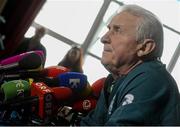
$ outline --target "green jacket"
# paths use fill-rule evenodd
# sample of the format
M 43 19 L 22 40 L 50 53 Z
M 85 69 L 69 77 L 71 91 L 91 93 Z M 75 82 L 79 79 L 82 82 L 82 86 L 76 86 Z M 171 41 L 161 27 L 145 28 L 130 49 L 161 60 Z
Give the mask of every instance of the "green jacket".
M 93 111 L 89 113 L 86 117 L 82 119 L 80 124 L 85 126 L 86 125 L 119 125 L 117 126 L 124 125 L 180 125 L 180 97 L 177 85 L 171 75 L 166 71 L 165 66 L 161 62 L 157 61 L 152 61 L 148 62 L 144 62 L 132 70 L 127 76 L 121 77 L 118 81 L 114 83 L 112 91 L 108 95 L 108 89 L 113 83 L 111 82 L 112 78 L 110 74 L 106 80 L 104 88 L 101 92 L 101 94 L 96 107 Z

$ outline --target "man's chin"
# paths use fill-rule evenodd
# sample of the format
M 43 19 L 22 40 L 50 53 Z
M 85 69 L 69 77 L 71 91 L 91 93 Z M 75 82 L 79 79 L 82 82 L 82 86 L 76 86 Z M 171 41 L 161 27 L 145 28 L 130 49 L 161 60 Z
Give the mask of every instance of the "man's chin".
M 105 66 L 106 65 L 108 64 L 107 60 L 106 60 L 102 58 L 101 59 L 101 64 Z
M 111 59 L 107 59 L 107 57 L 102 57 L 101 59 L 101 63 L 104 65 L 112 64 L 112 60 Z
M 111 64 L 107 61 L 101 60 L 101 64 L 106 68 L 106 70 L 110 71 L 111 69 Z

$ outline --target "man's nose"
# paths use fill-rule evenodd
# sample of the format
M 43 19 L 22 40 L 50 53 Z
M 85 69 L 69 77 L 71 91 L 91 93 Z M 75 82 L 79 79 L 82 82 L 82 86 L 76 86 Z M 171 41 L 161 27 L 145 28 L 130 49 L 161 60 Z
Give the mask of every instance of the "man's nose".
M 105 43 L 109 43 L 110 42 L 109 33 L 108 32 L 101 38 L 101 42 L 104 44 Z

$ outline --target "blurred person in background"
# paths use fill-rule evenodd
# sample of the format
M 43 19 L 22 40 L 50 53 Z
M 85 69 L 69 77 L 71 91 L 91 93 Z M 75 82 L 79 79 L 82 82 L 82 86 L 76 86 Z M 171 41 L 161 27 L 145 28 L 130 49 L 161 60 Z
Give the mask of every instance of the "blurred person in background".
M 83 54 L 82 49 L 76 46 L 73 46 L 65 55 L 62 60 L 58 63 L 58 66 L 63 66 L 69 68 L 67 69 L 71 69 L 69 70 L 73 72 L 78 72 L 83 73 L 83 66 L 82 68 L 83 64 Z
M 46 48 L 41 44 L 41 40 L 44 36 L 46 33 L 46 29 L 43 27 L 39 27 L 37 28 L 36 28 L 34 36 L 33 36 L 29 38 L 24 37 L 24 38 L 20 44 L 15 52 L 16 55 L 22 53 L 30 51 L 40 50 L 43 51 L 45 59 L 46 61 Z M 45 65 L 45 60 L 44 63 Z

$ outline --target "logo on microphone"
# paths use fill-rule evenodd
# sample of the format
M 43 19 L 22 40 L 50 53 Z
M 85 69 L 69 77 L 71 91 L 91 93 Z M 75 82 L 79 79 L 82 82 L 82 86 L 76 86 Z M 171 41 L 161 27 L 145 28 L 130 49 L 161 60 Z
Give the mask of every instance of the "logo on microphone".
M 69 82 L 71 84 L 71 88 L 77 88 L 80 83 L 80 79 L 70 79 Z
M 89 110 L 91 108 L 91 104 L 90 100 L 84 100 L 83 103 L 83 109 L 85 110 Z
M 45 114 L 49 116 L 50 115 L 52 115 L 52 102 L 53 98 L 52 94 L 46 94 L 44 97 L 44 110 Z
M 17 89 L 18 87 L 17 92 L 17 96 L 24 97 L 24 88 L 23 90 L 24 86 L 24 85 L 21 80 L 17 80 L 16 87 Z
M 38 83 L 35 83 L 35 87 L 36 86 L 41 90 L 46 93 L 48 93 L 52 91 L 46 86 L 44 86 L 46 85 L 40 82 L 36 82 Z

